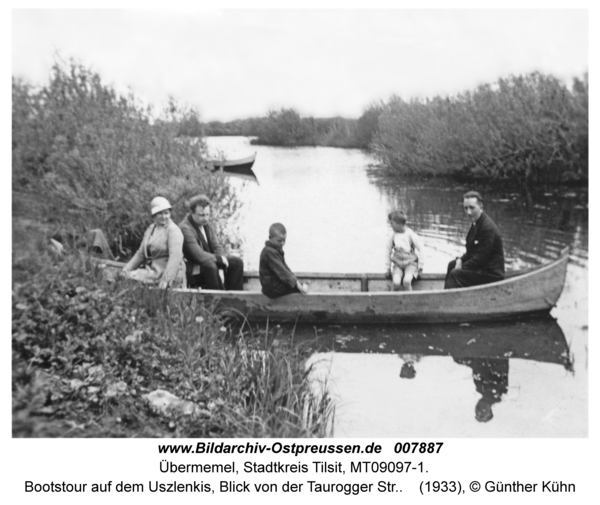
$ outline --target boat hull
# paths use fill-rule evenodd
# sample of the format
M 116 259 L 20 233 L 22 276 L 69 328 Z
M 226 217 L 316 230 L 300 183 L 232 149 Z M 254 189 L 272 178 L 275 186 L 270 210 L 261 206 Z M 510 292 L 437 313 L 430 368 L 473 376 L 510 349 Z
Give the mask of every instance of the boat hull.
M 524 314 L 549 312 L 556 304 L 562 292 L 566 278 L 568 255 L 565 251 L 559 259 L 542 267 L 524 272 L 509 272 L 505 280 L 489 284 L 459 289 L 443 290 L 444 275 L 427 274 L 413 284 L 415 290 L 408 292 L 390 292 L 390 281 L 380 274 L 297 274 L 300 281 L 309 283 L 309 295 L 293 294 L 274 299 L 262 295 L 257 273 L 246 273 L 244 291 L 227 291 L 184 289 L 172 289 L 173 296 L 201 298 L 204 303 L 217 306 L 225 313 L 253 322 L 272 322 L 354 324 L 389 323 L 401 324 L 416 323 L 454 323 L 504 319 Z M 106 260 L 98 260 L 115 273 L 123 264 Z
M 214 159 L 208 160 L 213 167 L 213 171 L 217 171 L 222 170 L 224 173 L 233 175 L 248 176 L 256 179 L 256 176 L 252 170 L 252 167 L 255 161 L 256 153 L 246 158 L 235 160 L 222 160 Z
M 564 286 L 568 255 L 540 269 L 495 283 L 461 289 L 415 290 L 411 292 L 370 291 L 341 292 L 332 290 L 328 292 L 312 292 L 307 295 L 293 294 L 274 299 L 270 299 L 257 291 L 173 290 L 179 296 L 200 297 L 208 303 L 215 303 L 225 311 L 251 321 L 318 323 L 439 323 L 464 322 L 510 318 L 520 314 L 548 312 L 558 301 Z M 431 279 L 430 285 L 440 280 Z M 359 279 L 363 286 L 366 281 Z

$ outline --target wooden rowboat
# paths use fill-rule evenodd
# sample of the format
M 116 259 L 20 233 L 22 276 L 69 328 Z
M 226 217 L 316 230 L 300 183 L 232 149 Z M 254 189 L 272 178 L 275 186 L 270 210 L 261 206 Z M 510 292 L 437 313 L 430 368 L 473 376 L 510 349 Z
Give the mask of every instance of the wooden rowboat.
M 207 160 L 210 166 L 212 171 L 221 171 L 227 174 L 240 176 L 246 178 L 250 178 L 257 180 L 256 176 L 252 169 L 252 167 L 255 161 L 257 153 L 255 153 L 245 158 L 233 160 L 215 159 L 211 159 Z
M 564 287 L 568 261 L 568 248 L 563 251 L 558 259 L 541 267 L 507 273 L 505 280 L 489 284 L 459 289 L 443 290 L 445 274 L 424 274 L 413 283 L 413 292 L 391 292 L 390 281 L 381 274 L 349 274 L 297 273 L 298 280 L 309 285 L 309 295 L 294 294 L 271 300 L 261 293 L 258 272 L 245 272 L 244 291 L 227 291 L 180 289 L 171 290 L 175 296 L 200 297 L 207 303 L 218 305 L 231 314 L 252 321 L 315 323 L 440 323 L 467 322 L 509 318 L 519 314 L 548 312 L 557 302 Z

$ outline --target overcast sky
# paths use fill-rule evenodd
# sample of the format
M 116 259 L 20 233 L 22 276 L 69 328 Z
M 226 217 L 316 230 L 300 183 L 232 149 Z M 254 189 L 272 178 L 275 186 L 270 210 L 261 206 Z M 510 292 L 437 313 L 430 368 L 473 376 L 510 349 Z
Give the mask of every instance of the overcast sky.
M 369 103 L 397 94 L 405 98 L 457 93 L 505 76 L 538 70 L 569 81 L 588 69 L 588 15 L 586 10 L 275 10 L 247 10 L 161 11 L 153 10 L 14 10 L 12 21 L 12 74 L 38 84 L 46 80 L 56 52 L 66 59 L 73 57 L 101 74 L 102 78 L 119 89 L 132 88 L 152 104 L 160 106 L 170 95 L 199 110 L 203 120 L 224 120 L 265 115 L 270 108 L 295 107 L 302 115 L 358 117 Z

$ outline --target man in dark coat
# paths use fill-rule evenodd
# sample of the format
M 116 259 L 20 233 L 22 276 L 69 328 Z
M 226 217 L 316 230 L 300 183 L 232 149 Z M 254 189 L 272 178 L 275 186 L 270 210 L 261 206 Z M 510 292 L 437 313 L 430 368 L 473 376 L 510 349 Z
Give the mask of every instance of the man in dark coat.
M 470 191 L 463 195 L 464 210 L 472 223 L 466 239 L 466 253 L 461 257 L 449 262 L 445 285 L 445 289 L 459 288 L 490 283 L 504 279 L 504 256 L 502 240 L 500 233 L 495 223 L 483 211 L 483 198 L 478 192 Z
M 184 236 L 183 252 L 187 263 L 186 274 L 189 287 L 193 288 L 212 289 L 243 290 L 243 259 L 233 256 L 226 256 L 223 248 L 209 222 L 211 202 L 206 195 L 197 195 L 190 200 L 189 207 L 189 212 L 179 224 Z M 218 271 L 223 269 L 225 282 L 224 287 Z
M 475 410 L 475 416 L 478 422 L 487 422 L 493 418 L 492 406 L 501 401 L 502 395 L 506 394 L 508 390 L 509 360 L 505 359 L 483 358 L 454 358 L 455 362 L 468 366 L 472 369 L 472 374 L 476 390 L 481 396 L 476 405 Z

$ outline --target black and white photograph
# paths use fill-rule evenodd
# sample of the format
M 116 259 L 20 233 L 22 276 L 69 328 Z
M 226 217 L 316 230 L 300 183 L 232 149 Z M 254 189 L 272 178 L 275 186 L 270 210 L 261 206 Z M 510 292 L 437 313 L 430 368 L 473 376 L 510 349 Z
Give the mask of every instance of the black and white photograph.
M 11 346 L 12 438 L 361 439 L 584 439 L 588 437 L 588 157 L 588 9 L 298 9 L 165 8 L 157 9 L 12 9 L 12 128 L 12 325 Z

